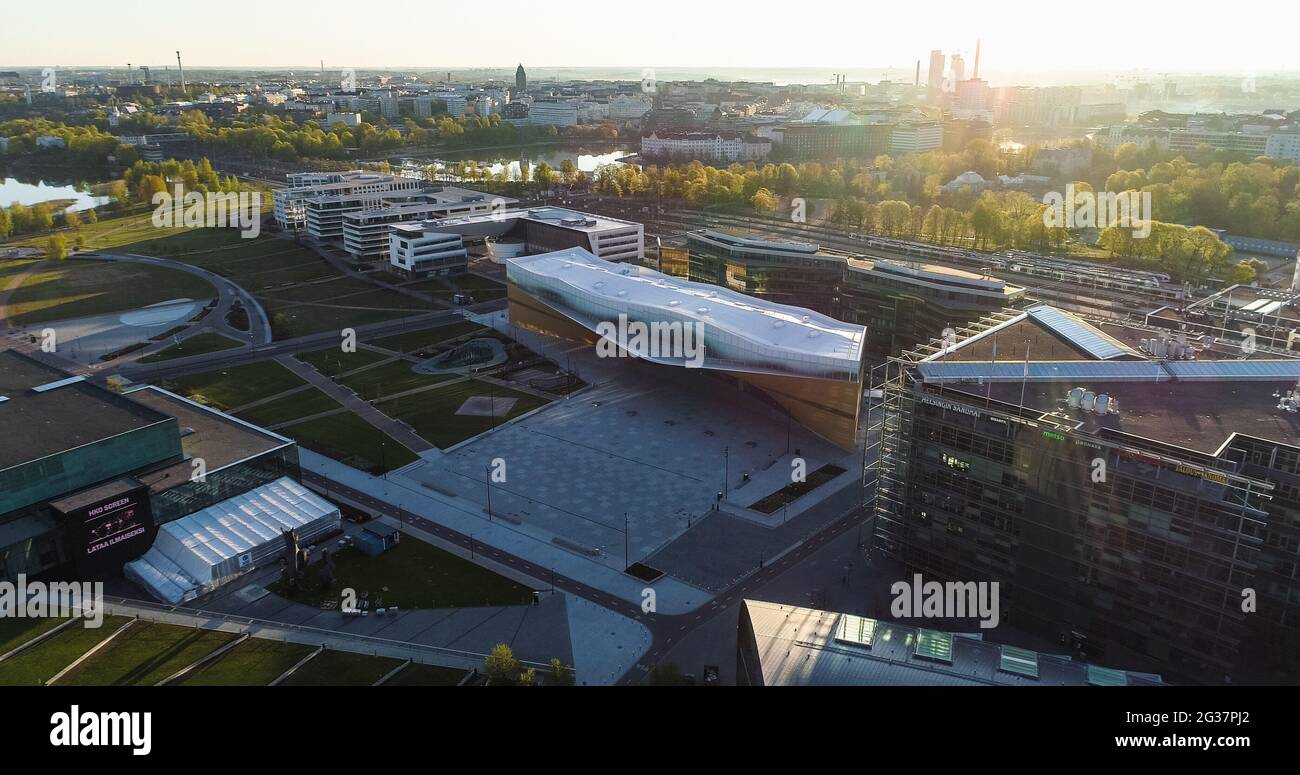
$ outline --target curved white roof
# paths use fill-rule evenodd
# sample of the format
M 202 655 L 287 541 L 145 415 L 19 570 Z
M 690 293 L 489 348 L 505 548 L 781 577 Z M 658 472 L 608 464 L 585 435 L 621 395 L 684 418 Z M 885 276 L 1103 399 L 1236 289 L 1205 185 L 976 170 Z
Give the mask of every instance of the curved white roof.
M 578 247 L 543 254 L 513 258 L 507 262 L 512 282 L 517 282 L 521 273 L 546 280 L 547 287 L 561 289 L 577 298 L 599 301 L 605 310 L 626 312 L 631 320 L 672 319 L 703 323 L 709 350 L 720 356 L 719 338 L 709 333 L 722 333 L 755 345 L 755 356 L 818 364 L 823 367 L 858 373 L 866 331 L 864 326 L 842 322 L 809 309 L 779 304 L 743 294 L 722 287 L 680 279 L 643 267 L 605 261 Z

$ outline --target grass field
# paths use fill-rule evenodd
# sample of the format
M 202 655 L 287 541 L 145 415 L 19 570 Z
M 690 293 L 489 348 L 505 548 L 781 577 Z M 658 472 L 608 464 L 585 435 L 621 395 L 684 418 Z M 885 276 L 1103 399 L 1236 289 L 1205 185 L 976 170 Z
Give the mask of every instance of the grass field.
M 342 408 L 341 404 L 325 393 L 315 388 L 312 388 L 290 394 L 282 398 L 241 411 L 237 416 L 252 423 L 267 427 Z
M 290 591 L 279 581 L 267 588 L 284 597 L 316 607 L 324 600 L 338 600 L 340 589 L 353 588 L 359 596 L 368 595 L 371 609 L 396 605 L 402 609 L 464 607 L 526 604 L 532 601 L 532 590 L 457 556 L 404 534 L 400 543 L 380 556 L 371 557 L 355 549 L 344 549 L 334 554 L 336 584 L 329 590 L 316 590 L 317 577 L 313 571 L 307 574 L 308 585 Z
M 250 638 L 211 663 L 193 672 L 182 681 L 183 685 L 228 686 L 265 686 L 278 677 L 312 651 L 312 647 L 298 644 Z
M 411 425 L 419 435 L 439 448 L 445 448 L 491 429 L 496 425 L 548 403 L 545 399 L 476 380 L 468 380 L 451 384 L 404 399 L 386 401 L 375 405 L 382 411 Z M 494 418 L 454 414 L 470 396 L 476 396 L 518 399 L 508 413 Z
M 328 348 L 295 354 L 295 358 L 312 366 L 318 371 L 327 376 L 333 376 L 380 362 L 391 357 L 372 351 L 359 348 L 354 352 L 348 353 L 343 352 L 339 347 Z
M 367 400 L 376 400 L 412 389 L 434 385 L 456 378 L 457 375 L 447 374 L 432 375 L 416 373 L 412 370 L 415 364 L 405 360 L 397 360 L 389 363 L 369 368 L 338 380 L 339 383 L 353 390 L 358 396 Z
M 325 650 L 279 685 L 290 686 L 369 686 L 399 665 L 403 660 L 334 650 Z
M 456 686 L 464 677 L 467 671 L 437 666 L 418 664 L 410 664 L 386 682 L 383 686 Z
M 470 321 L 461 321 L 437 327 L 379 338 L 366 343 L 379 347 L 405 353 L 415 352 L 424 349 L 431 349 L 435 345 L 446 340 L 481 331 L 484 327 Z
M 117 616 L 105 616 L 100 627 L 88 628 L 76 624 L 34 647 L 0 663 L 0 685 L 38 685 L 52 677 L 126 622 L 128 618 Z
M 403 284 L 402 287 L 423 292 L 445 301 L 450 301 L 453 295 L 458 292 L 471 294 L 476 303 L 505 297 L 507 289 L 503 284 L 491 279 L 471 274 L 462 274 L 447 278 L 428 278 Z
M 144 621 L 138 621 L 101 650 L 59 681 L 58 685 L 154 685 L 233 639 L 233 634 Z
M 62 623 L 63 619 L 51 617 L 35 618 L 0 617 L 0 656 Z
M 298 440 L 301 445 L 353 467 L 375 473 L 398 468 L 415 460 L 417 455 L 351 412 L 294 424 L 280 429 L 278 433 Z
M 25 325 L 130 310 L 170 300 L 184 298 L 199 300 L 215 298 L 217 292 L 207 281 L 181 271 L 137 264 L 89 260 L 68 259 L 60 262 L 44 261 L 11 295 L 4 313 L 12 325 Z
M 208 332 L 198 334 L 157 352 L 139 359 L 140 363 L 153 363 L 235 348 L 242 344 L 220 334 Z
M 165 382 L 167 388 L 193 398 L 200 397 L 209 404 L 228 410 L 306 384 L 303 380 L 278 363 L 269 360 L 186 376 Z

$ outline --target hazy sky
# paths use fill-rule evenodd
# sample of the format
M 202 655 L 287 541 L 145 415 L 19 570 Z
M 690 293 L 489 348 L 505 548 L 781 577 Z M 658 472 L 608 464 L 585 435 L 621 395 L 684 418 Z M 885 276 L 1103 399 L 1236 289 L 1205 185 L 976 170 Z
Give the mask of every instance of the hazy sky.
M 906 2 L 879 0 L 649 0 L 639 3 L 610 3 L 603 0 L 415 0 L 279 2 L 243 2 L 59 0 L 55 3 L 7 2 L 0 37 L 0 66 L 173 65 L 179 47 L 188 66 L 315 67 L 324 58 L 327 67 L 512 67 L 517 61 L 533 67 L 820 67 L 866 77 L 870 69 L 891 67 L 909 70 L 933 48 L 963 52 L 970 70 L 977 36 L 983 40 L 982 74 L 996 83 L 998 72 L 1165 71 L 1263 72 L 1297 67 L 1296 22 L 1300 14 L 1292 0 L 1226 6 L 1219 0 L 1149 0 L 1119 4 L 1033 0 L 913 0 Z

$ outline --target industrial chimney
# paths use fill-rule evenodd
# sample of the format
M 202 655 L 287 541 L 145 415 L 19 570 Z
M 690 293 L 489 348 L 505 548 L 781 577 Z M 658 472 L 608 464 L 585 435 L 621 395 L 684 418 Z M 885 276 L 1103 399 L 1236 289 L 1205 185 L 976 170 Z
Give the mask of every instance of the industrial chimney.
M 179 50 L 177 50 L 176 54 L 178 65 L 179 74 L 182 91 L 186 91 L 186 83 L 183 68 L 181 61 L 181 55 Z

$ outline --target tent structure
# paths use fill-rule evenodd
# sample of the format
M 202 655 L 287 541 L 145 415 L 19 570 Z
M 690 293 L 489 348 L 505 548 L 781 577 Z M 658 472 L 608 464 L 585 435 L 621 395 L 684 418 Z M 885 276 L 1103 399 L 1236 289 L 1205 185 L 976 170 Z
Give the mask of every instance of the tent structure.
M 340 510 L 289 477 L 282 478 L 161 526 L 153 546 L 141 557 L 125 565 L 124 574 L 159 600 L 173 604 L 193 599 L 258 566 L 282 557 L 286 547 L 283 532 L 293 530 L 304 547 L 340 527 Z

